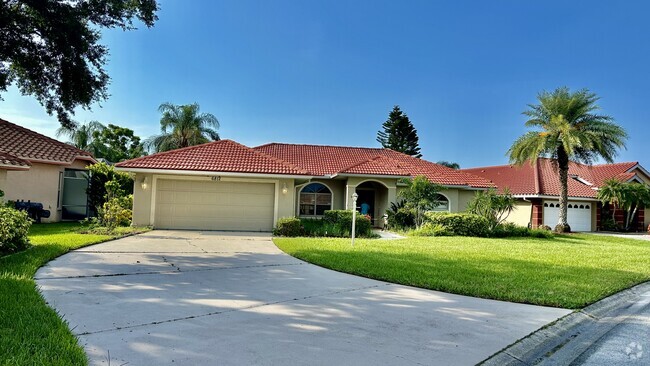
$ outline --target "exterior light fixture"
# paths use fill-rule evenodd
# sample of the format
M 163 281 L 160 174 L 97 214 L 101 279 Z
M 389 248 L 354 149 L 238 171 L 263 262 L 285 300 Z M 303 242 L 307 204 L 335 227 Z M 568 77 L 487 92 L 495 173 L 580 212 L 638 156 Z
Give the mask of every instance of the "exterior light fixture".
M 283 195 L 286 195 L 288 193 L 288 189 L 286 183 L 283 183 L 282 190 L 281 190 Z
M 141 184 L 142 191 L 143 190 L 147 190 L 148 186 L 148 178 L 145 176 L 142 181 Z

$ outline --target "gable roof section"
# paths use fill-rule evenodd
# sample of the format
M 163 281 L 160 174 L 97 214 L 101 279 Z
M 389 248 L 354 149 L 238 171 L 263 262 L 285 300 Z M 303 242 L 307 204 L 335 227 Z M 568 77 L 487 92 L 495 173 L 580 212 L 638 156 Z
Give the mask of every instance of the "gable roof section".
M 73 163 L 75 159 L 85 160 L 95 162 L 91 154 L 68 144 L 59 141 L 4 120 L 0 119 L 0 152 L 18 159 L 29 162 L 38 162 L 62 165 L 69 165 Z
M 534 165 L 527 163 L 519 167 L 508 165 L 462 169 L 466 172 L 482 176 L 491 181 L 501 190 L 507 187 L 514 195 L 537 195 L 560 196 L 560 187 L 557 172 L 552 159 L 544 158 L 538 158 Z M 597 189 L 603 185 L 607 179 L 616 179 L 627 182 L 637 176 L 632 170 L 638 166 L 638 162 L 629 162 L 610 164 L 603 164 L 590 166 L 570 161 L 568 187 L 570 197 L 596 198 L 597 194 Z
M 319 176 L 330 176 L 352 174 L 393 176 L 397 177 L 425 175 L 430 181 L 438 184 L 450 186 L 466 186 L 476 188 L 486 188 L 495 186 L 489 180 L 482 177 L 436 164 L 388 149 L 316 145 L 272 143 L 253 148 L 256 150 L 303 168 L 311 174 Z
M 158 153 L 118 163 L 115 167 L 124 168 L 152 169 L 167 170 L 221 172 L 262 174 L 297 175 L 306 175 L 308 173 L 288 163 L 230 140 L 220 140 L 214 142 Z

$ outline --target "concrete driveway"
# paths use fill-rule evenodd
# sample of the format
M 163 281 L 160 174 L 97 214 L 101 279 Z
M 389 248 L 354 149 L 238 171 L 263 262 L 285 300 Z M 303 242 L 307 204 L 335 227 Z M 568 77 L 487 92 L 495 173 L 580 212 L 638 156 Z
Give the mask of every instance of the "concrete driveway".
M 148 233 L 85 248 L 64 255 L 38 271 L 37 282 L 46 300 L 66 320 L 85 348 L 92 365 L 236 365 L 330 365 L 334 364 L 361 365 L 393 364 L 416 365 L 473 365 L 520 338 L 569 312 L 565 310 L 473 298 L 385 283 L 323 269 L 288 256 L 275 247 L 268 235 L 180 231 L 153 231 Z

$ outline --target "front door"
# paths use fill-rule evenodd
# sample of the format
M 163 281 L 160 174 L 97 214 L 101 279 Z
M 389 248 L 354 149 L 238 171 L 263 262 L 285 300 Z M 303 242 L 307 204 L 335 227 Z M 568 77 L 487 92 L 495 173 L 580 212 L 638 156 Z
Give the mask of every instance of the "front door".
M 362 213 L 364 213 L 363 207 L 367 209 L 366 214 L 370 215 L 373 224 L 374 226 L 375 220 L 374 214 L 375 210 L 375 190 L 359 189 L 357 191 L 358 196 L 357 203 L 357 210 Z M 366 206 L 364 206 L 364 202 Z

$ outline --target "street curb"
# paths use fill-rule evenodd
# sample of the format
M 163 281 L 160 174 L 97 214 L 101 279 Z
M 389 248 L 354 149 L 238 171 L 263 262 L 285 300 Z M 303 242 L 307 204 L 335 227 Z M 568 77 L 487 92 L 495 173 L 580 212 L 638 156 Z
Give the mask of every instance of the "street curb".
M 478 365 L 491 366 L 521 366 L 544 365 L 565 365 L 576 359 L 583 353 L 596 341 L 627 317 L 634 313 L 636 303 L 644 293 L 650 292 L 650 282 L 646 282 L 617 293 L 559 319 L 521 339 L 483 361 Z

